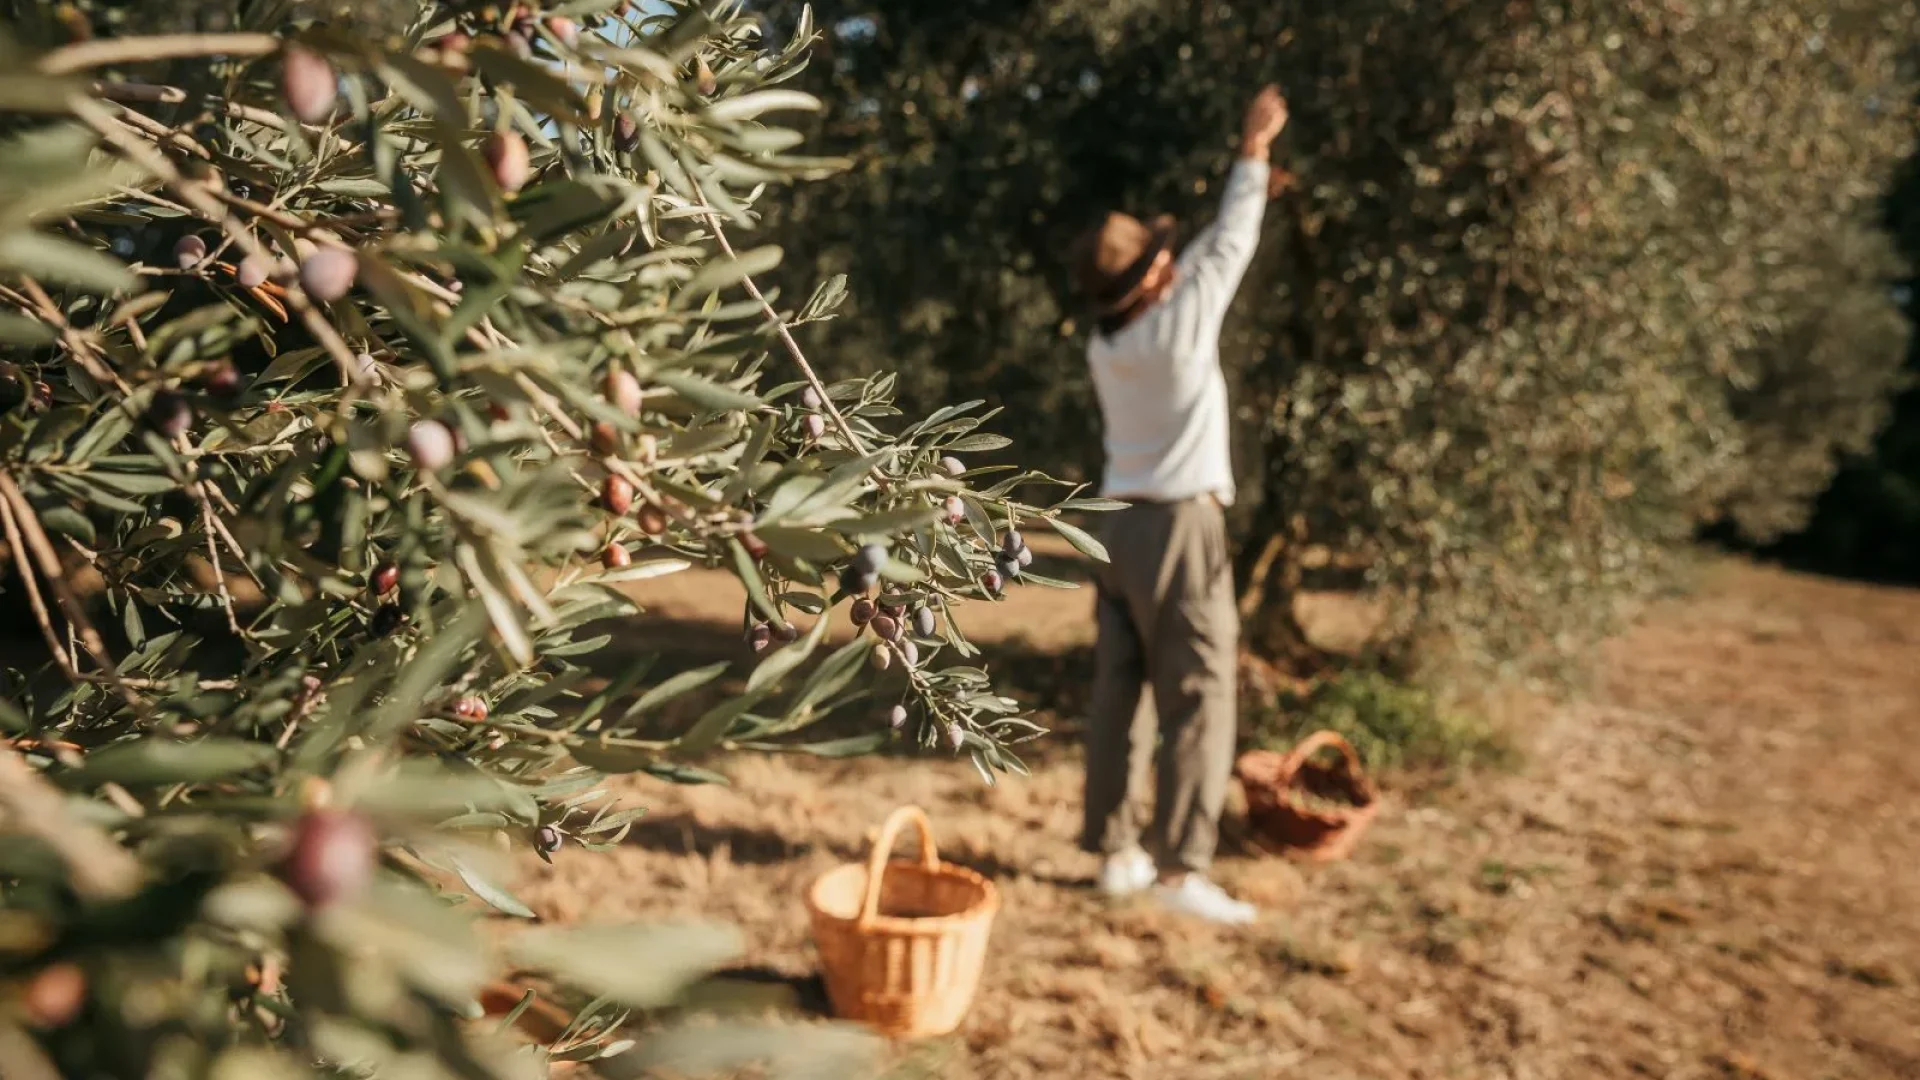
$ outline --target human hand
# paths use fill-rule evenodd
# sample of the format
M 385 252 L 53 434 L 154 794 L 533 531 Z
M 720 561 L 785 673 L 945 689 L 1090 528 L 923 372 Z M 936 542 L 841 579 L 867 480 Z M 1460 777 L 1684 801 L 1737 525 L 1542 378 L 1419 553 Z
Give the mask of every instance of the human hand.
M 1266 158 L 1271 145 L 1287 124 L 1289 117 L 1287 104 L 1276 86 L 1267 85 L 1254 99 L 1247 109 L 1243 123 L 1242 154 L 1247 157 Z

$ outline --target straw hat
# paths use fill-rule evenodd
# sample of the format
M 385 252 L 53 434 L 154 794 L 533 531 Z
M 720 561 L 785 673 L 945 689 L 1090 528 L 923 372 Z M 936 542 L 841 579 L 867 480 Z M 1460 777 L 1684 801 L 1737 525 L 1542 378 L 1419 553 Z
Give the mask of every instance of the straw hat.
M 1137 301 L 1144 279 L 1157 257 L 1173 245 L 1176 223 L 1171 215 L 1160 215 L 1149 223 L 1115 211 L 1080 239 L 1074 248 L 1073 259 L 1078 285 L 1094 316 L 1102 317 L 1124 311 Z

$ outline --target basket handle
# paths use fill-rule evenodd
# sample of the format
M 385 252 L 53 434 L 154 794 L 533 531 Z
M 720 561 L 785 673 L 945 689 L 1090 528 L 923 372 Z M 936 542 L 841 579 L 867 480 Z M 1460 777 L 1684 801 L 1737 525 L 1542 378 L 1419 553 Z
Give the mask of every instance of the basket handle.
M 928 871 L 937 870 L 940 864 L 930 822 L 924 811 L 917 806 L 907 805 L 894 810 L 883 823 L 869 856 L 866 893 L 858 915 L 859 925 L 867 925 L 877 918 L 883 876 L 893 848 L 902 829 L 910 823 L 916 827 L 920 836 L 920 861 Z
M 1319 750 L 1333 748 L 1340 751 L 1353 775 L 1357 777 L 1364 775 L 1362 764 L 1356 751 L 1348 741 L 1334 730 L 1322 729 L 1308 735 L 1289 751 L 1281 771 L 1283 775 L 1290 775 L 1295 772 Z

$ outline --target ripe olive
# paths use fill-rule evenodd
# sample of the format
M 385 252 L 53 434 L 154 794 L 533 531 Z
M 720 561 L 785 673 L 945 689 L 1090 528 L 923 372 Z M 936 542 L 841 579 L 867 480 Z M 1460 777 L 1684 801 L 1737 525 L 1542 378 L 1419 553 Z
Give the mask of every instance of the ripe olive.
M 340 248 L 326 247 L 314 251 L 300 263 L 298 274 L 301 287 L 314 299 L 323 302 L 337 301 L 347 294 L 357 277 L 358 259 L 352 252 Z
M 391 594 L 399 586 L 400 570 L 398 566 L 390 562 L 381 563 L 370 576 L 371 589 L 376 597 L 384 597 Z
M 338 80 L 332 65 L 324 57 L 298 46 L 288 46 L 282 56 L 282 92 L 290 110 L 303 124 L 323 124 L 333 114 L 338 94 Z
M 493 132 L 486 141 L 483 151 L 485 159 L 496 181 L 503 191 L 514 193 L 523 188 L 531 175 L 529 150 L 523 138 L 515 132 Z
M 183 396 L 171 390 L 163 389 L 155 393 L 145 413 L 145 421 L 149 427 L 169 440 L 179 437 L 189 429 L 193 418 L 192 409 Z
M 282 879 L 311 912 L 361 893 L 371 879 L 375 867 L 377 839 L 370 824 L 360 816 L 347 812 L 320 809 L 306 813 L 296 822 L 292 846 L 282 866 Z
M 415 468 L 424 472 L 435 472 L 448 466 L 454 459 L 456 448 L 453 432 L 445 424 L 435 420 L 421 420 L 410 426 L 407 438 L 407 447 L 410 458 Z
M 609 474 L 602 483 L 601 506 L 610 513 L 617 515 L 623 515 L 631 508 L 634 496 L 632 484 L 624 477 L 617 474 Z

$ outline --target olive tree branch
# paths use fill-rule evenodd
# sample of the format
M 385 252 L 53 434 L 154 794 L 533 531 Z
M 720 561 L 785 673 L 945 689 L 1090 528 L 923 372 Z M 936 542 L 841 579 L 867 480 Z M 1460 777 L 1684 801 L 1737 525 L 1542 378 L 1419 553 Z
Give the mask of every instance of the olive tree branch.
M 41 57 L 35 68 L 44 75 L 63 75 L 119 64 L 205 56 L 257 57 L 278 51 L 282 44 L 280 38 L 260 33 L 228 33 L 224 34 L 180 34 L 86 41 L 63 47 Z
M 127 851 L 95 827 L 68 814 L 63 794 L 49 784 L 10 747 L 0 748 L 0 809 L 11 829 L 37 837 L 60 854 L 70 867 L 76 890 L 89 897 L 107 899 L 129 894 L 142 876 L 139 864 Z

